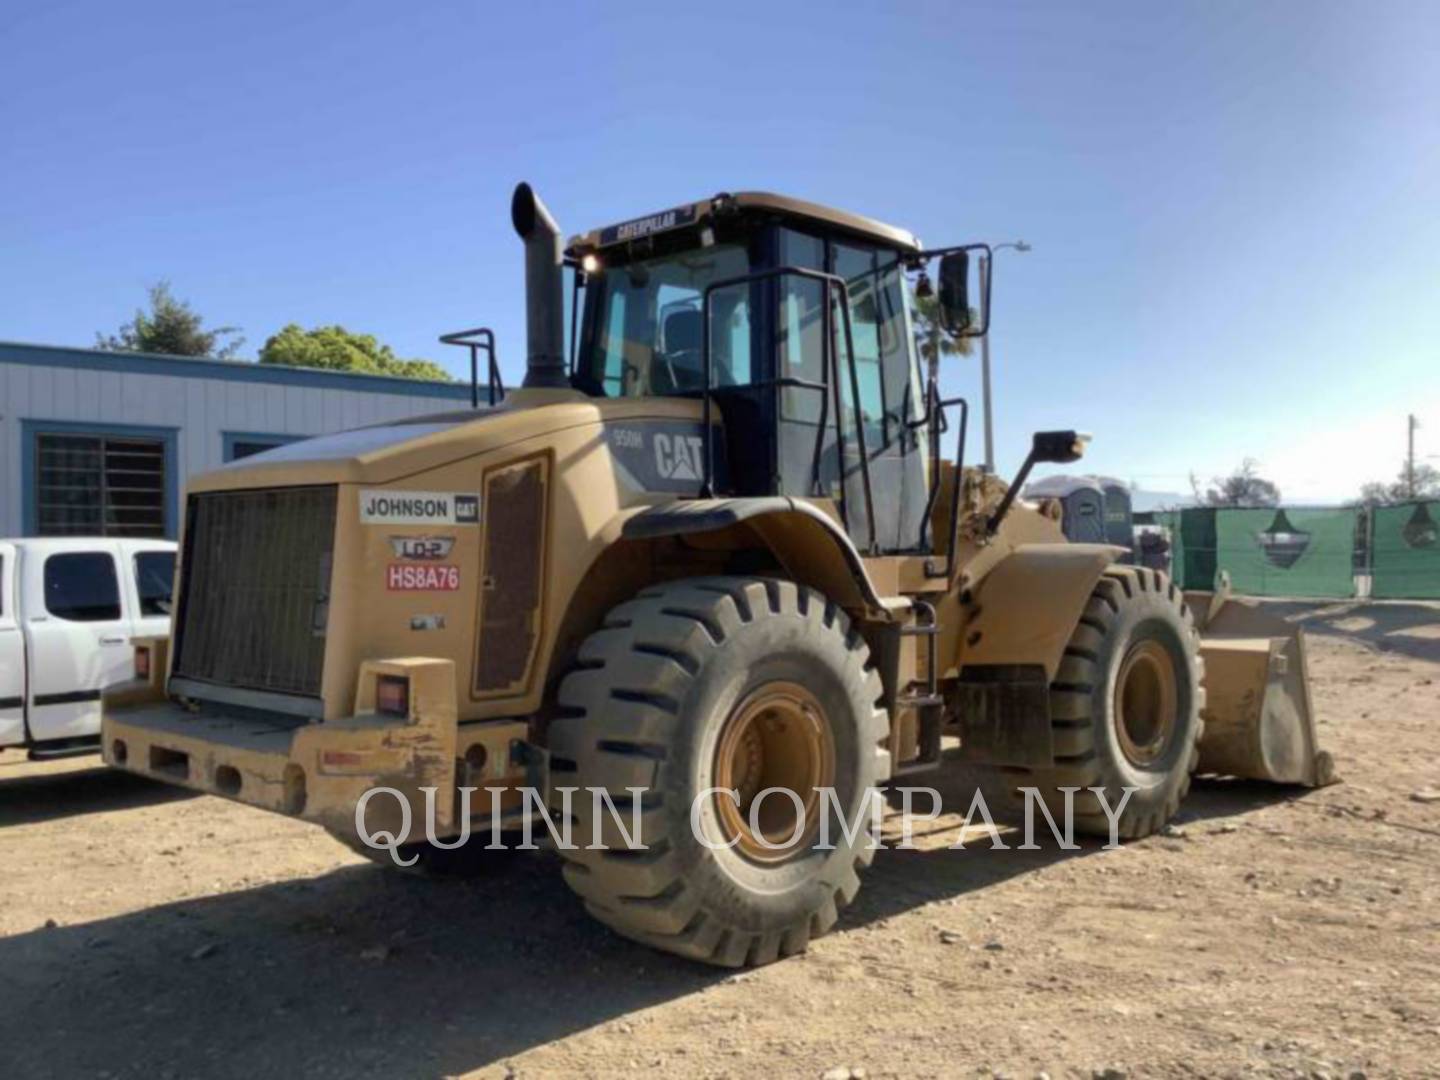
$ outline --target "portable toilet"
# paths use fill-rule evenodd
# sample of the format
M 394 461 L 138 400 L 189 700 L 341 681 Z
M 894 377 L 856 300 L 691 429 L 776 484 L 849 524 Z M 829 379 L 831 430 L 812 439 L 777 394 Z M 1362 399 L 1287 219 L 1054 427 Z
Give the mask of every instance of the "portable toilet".
M 1062 475 L 1047 477 L 1027 485 L 1023 494 L 1027 499 L 1052 498 L 1058 499 L 1062 507 L 1062 528 L 1068 540 L 1080 543 L 1107 543 L 1105 494 L 1096 478 L 1089 476 Z
M 1127 553 L 1118 560 L 1123 563 L 1134 562 L 1134 529 L 1132 500 L 1129 488 L 1123 481 L 1109 477 L 1094 477 L 1104 496 L 1105 533 L 1107 542 L 1125 548 Z

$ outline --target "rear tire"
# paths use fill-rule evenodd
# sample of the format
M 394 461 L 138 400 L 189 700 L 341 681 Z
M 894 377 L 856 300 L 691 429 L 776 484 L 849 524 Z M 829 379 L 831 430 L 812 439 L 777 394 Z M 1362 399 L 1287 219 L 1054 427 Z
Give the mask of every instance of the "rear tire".
M 1066 648 L 1049 693 L 1055 767 L 1027 771 L 1023 786 L 1036 787 L 1055 820 L 1063 824 L 1064 787 L 1083 789 L 1074 793 L 1074 822 L 1077 833 L 1109 837 L 1110 824 L 1091 788 L 1103 788 L 1109 807 L 1117 807 L 1126 787 L 1135 788 L 1118 816 L 1118 836 L 1130 840 L 1154 833 L 1174 816 L 1189 787 L 1197 762 L 1205 694 L 1198 635 L 1179 589 L 1166 575 L 1150 568 L 1109 567 L 1097 583 Z
M 575 787 L 573 845 L 562 852 L 565 880 L 595 917 L 629 939 L 723 967 L 763 963 L 805 950 L 811 938 L 828 930 L 859 889 L 858 869 L 873 859 L 869 819 L 847 840 L 833 806 L 853 825 L 871 804 L 875 787 L 889 774 L 888 724 L 879 676 L 870 666 L 868 648 L 843 611 L 816 591 L 785 580 L 718 576 L 651 587 L 613 611 L 580 648 L 579 667 L 565 678 L 558 694 L 563 715 L 549 727 L 554 787 Z M 756 834 L 725 796 L 702 793 L 717 787 L 736 789 L 742 810 L 758 791 L 775 786 L 796 792 L 805 815 L 797 819 L 787 796 L 777 794 L 762 800 L 761 809 L 781 808 L 780 818 L 759 817 Z M 631 825 L 628 788 L 641 788 L 639 836 L 629 843 L 614 818 Z M 595 818 L 590 788 L 605 788 L 620 812 Z M 814 798 L 815 786 L 834 787 L 835 803 Z M 831 848 L 819 847 L 818 824 L 825 817 Z M 698 798 L 698 837 L 690 821 Z M 597 836 L 606 848 L 587 850 Z

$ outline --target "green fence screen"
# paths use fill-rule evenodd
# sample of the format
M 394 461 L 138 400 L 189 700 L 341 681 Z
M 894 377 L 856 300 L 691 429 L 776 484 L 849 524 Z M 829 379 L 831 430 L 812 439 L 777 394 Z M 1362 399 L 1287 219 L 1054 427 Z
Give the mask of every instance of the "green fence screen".
M 1372 569 L 1371 595 L 1377 598 L 1440 598 L 1440 500 L 1375 508 L 1371 549 Z
M 1216 569 L 1215 510 L 1199 508 L 1181 512 L 1179 527 L 1175 534 L 1178 538 L 1171 566 L 1178 568 L 1175 574 L 1184 589 L 1210 590 L 1214 585 Z
M 1237 592 L 1255 595 L 1310 597 L 1349 597 L 1355 595 L 1354 558 L 1357 512 L 1354 508 L 1312 509 L 1216 510 L 1217 566 L 1229 572 L 1232 586 Z
M 1355 595 L 1354 553 L 1357 512 L 1354 508 L 1314 509 L 1269 508 L 1265 509 L 1192 508 L 1180 511 L 1178 525 L 1172 525 L 1172 575 L 1185 589 L 1211 589 L 1218 570 L 1227 571 L 1235 592 L 1252 595 L 1343 598 Z

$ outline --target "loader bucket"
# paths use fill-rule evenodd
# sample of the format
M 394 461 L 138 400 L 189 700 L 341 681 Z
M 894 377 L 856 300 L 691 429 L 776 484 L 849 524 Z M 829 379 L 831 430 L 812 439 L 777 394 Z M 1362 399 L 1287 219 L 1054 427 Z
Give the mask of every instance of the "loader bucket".
M 1302 629 L 1264 610 L 1256 601 L 1232 597 L 1223 574 L 1215 592 L 1186 592 L 1185 597 L 1200 633 L 1205 670 L 1206 704 L 1202 714 L 1205 726 L 1200 746 L 1199 772 L 1315 787 L 1335 782 L 1333 757 L 1318 747 Z

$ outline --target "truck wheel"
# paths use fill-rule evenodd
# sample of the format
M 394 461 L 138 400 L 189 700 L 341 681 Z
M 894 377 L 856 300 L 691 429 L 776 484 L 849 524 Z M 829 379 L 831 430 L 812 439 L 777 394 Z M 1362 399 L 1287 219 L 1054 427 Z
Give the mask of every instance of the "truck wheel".
M 1134 788 L 1118 819 L 1118 836 L 1129 839 L 1150 835 L 1173 817 L 1188 790 L 1197 761 L 1205 694 L 1198 636 L 1180 591 L 1166 575 L 1149 568 L 1111 567 L 1100 578 L 1066 648 L 1049 694 L 1056 767 L 1031 771 L 1025 783 L 1038 788 L 1057 823 L 1066 800 L 1059 787 L 1103 788 L 1110 808 L 1117 807 L 1126 787 Z M 1109 837 L 1110 824 L 1093 792 L 1084 789 L 1074 794 L 1074 819 L 1077 832 Z
M 785 580 L 718 576 L 659 585 L 614 610 L 581 647 L 577 669 L 566 676 L 559 691 L 560 716 L 549 727 L 553 786 L 574 788 L 572 845 L 563 851 L 565 880 L 595 917 L 624 936 L 664 950 L 725 967 L 764 963 L 804 950 L 811 938 L 828 930 L 859 889 L 858 868 L 869 864 L 874 787 L 889 776 L 888 724 L 879 676 L 870 666 L 868 647 L 842 611 L 818 592 Z M 628 789 L 640 789 L 636 831 Z M 614 800 L 614 813 L 592 791 L 601 788 Z

